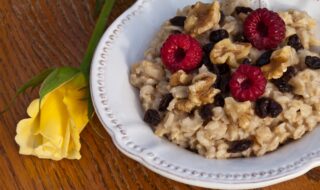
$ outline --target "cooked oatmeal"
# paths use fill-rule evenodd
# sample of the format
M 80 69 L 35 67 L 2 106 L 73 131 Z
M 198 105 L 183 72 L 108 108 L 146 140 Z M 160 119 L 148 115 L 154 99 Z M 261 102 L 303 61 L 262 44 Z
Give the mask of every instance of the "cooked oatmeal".
M 192 150 L 208 158 L 216 158 L 221 159 L 238 157 L 261 156 L 276 149 L 290 140 L 296 140 L 315 128 L 320 121 L 320 63 L 319 54 L 314 49 L 320 42 L 315 36 L 313 32 L 317 22 L 305 12 L 294 10 L 278 12 L 285 25 L 285 33 L 284 38 L 276 48 L 260 50 L 250 43 L 243 35 L 243 26 L 252 11 L 248 2 L 243 0 L 231 0 L 220 3 L 216 1 L 211 4 L 207 4 L 199 2 L 194 5 L 185 7 L 177 12 L 177 17 L 164 23 L 145 53 L 145 59 L 131 66 L 130 81 L 132 85 L 139 89 L 139 95 L 143 109 L 145 113 L 144 120 L 149 123 L 157 136 L 165 138 L 184 148 Z M 171 72 L 163 63 L 161 48 L 167 39 L 173 34 L 189 34 L 201 44 L 203 51 L 202 62 L 191 72 L 186 72 L 182 69 L 177 71 Z M 242 65 L 249 65 L 259 69 L 266 80 L 263 94 L 254 100 L 241 101 L 230 93 L 229 84 L 230 79 Z

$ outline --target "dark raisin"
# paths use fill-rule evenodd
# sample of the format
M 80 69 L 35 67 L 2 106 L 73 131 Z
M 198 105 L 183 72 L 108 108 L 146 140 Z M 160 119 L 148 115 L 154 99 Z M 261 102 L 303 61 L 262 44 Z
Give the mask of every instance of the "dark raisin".
M 211 42 L 216 43 L 226 38 L 229 38 L 229 34 L 226 30 L 222 29 L 217 30 L 213 31 L 210 33 L 210 37 L 209 37 Z
M 270 101 L 266 98 L 262 98 L 258 100 L 257 99 L 255 106 L 255 110 L 256 116 L 257 114 L 260 118 L 264 118 L 268 116 L 269 112 L 268 108 L 269 102 Z
M 228 64 L 218 64 L 217 66 L 218 70 L 218 74 L 222 75 L 227 74 L 231 74 L 231 70 Z
M 272 79 L 271 82 L 277 87 L 279 91 L 284 93 L 287 92 L 291 92 L 293 90 L 293 86 L 289 84 L 287 84 L 289 83 L 281 79 Z
M 287 82 L 293 77 L 298 73 L 296 72 L 298 72 L 296 68 L 292 66 L 291 66 L 289 67 L 288 67 L 286 72 L 285 72 L 281 78 L 282 80 Z
M 201 64 L 202 66 L 202 64 L 206 66 L 209 71 L 213 72 L 214 70 L 214 63 L 213 65 L 208 55 L 204 54 L 202 58 Z
M 305 61 L 305 63 L 307 66 L 308 67 L 311 69 L 320 69 L 320 58 L 316 56 L 306 56 Z
M 251 147 L 253 145 L 253 141 L 249 139 L 243 139 L 245 140 L 241 140 L 233 141 L 231 142 L 228 149 L 227 150 L 228 153 L 236 153 L 244 151 Z
M 224 107 L 225 103 L 224 96 L 220 93 L 216 95 L 215 94 L 214 101 L 213 105 L 216 107 Z
M 170 93 L 166 94 L 162 97 L 162 98 L 159 105 L 159 111 L 164 112 L 162 111 L 166 111 L 168 106 L 173 99 L 173 95 Z
M 218 89 L 220 89 L 221 92 L 224 97 L 225 95 L 225 97 L 229 95 L 230 90 L 229 86 L 229 82 L 231 78 L 231 73 L 225 73 L 227 74 L 217 75 L 217 78 L 214 84 L 214 87 Z
M 277 102 L 274 100 L 270 98 L 269 98 L 264 97 L 257 100 L 255 106 L 255 112 L 260 118 L 264 118 L 268 116 L 274 118 L 278 116 L 283 110 L 281 105 Z
M 304 48 L 302 44 L 301 43 L 300 39 L 297 34 L 295 34 L 293 35 L 288 38 L 288 42 L 287 44 L 292 47 L 297 51 Z
M 223 95 L 227 96 L 229 93 L 229 82 L 231 78 L 231 70 L 228 64 L 213 64 L 210 60 L 209 56 L 203 56 L 202 63 L 206 66 L 209 71 L 217 75 L 217 78 L 213 86 L 215 88 L 220 89 L 223 94 Z
M 231 72 L 231 70 L 228 64 L 212 64 L 216 67 L 214 67 L 214 71 L 213 72 L 218 75 L 230 74 Z
M 221 75 L 231 73 L 231 70 L 228 64 L 213 64 L 210 59 L 208 55 L 204 55 L 206 56 L 203 56 L 202 63 L 207 67 L 209 71 L 217 75 Z
M 213 50 L 214 44 L 212 43 L 207 43 L 209 44 L 205 44 L 202 48 L 205 54 L 210 55 L 212 48 Z
M 144 121 L 150 125 L 150 126 L 154 126 L 158 125 L 161 121 L 160 115 L 158 111 L 153 109 L 148 109 L 145 113 L 144 117 Z
M 220 19 L 219 23 L 221 26 L 224 22 L 225 18 L 225 13 L 224 15 L 223 11 L 220 11 Z
M 184 27 L 184 23 L 186 19 L 186 17 L 184 16 L 177 16 L 173 18 L 172 18 L 169 20 L 171 24 L 175 26 Z
M 234 37 L 233 35 L 233 40 L 234 42 L 238 42 L 243 43 L 248 42 L 248 41 L 242 33 L 240 33 L 236 34 Z
M 230 67 L 226 64 L 212 64 L 213 66 L 211 72 L 215 73 L 217 76 L 217 78 L 214 84 L 214 87 L 218 89 L 220 89 L 221 93 L 225 96 L 228 96 L 230 90 L 229 87 L 229 82 L 231 78 L 231 71 Z
M 251 64 L 251 60 L 247 58 L 245 58 L 244 60 L 243 58 L 242 64 L 249 64 L 250 65 Z
M 284 92 L 282 93 L 288 92 L 292 92 L 294 87 L 291 85 L 287 83 L 283 83 L 281 84 L 278 86 L 277 86 L 280 92 Z
M 235 8 L 235 12 L 238 16 L 240 13 L 246 14 L 250 13 L 254 10 L 253 9 L 249 7 L 245 7 L 239 6 Z
M 271 100 L 269 104 L 269 108 L 268 106 L 269 112 L 269 116 L 273 118 L 277 117 L 283 110 L 282 106 L 277 102 L 273 100 Z
M 293 90 L 293 86 L 289 84 L 288 83 L 289 80 L 297 73 L 297 69 L 292 66 L 291 66 L 289 67 L 288 67 L 286 72 L 285 72 L 281 78 L 277 79 L 272 79 L 271 82 L 278 88 L 280 92 L 291 92 Z
M 273 50 L 269 50 L 269 51 L 264 52 L 258 59 L 256 62 L 255 66 L 261 67 L 265 65 L 270 63 L 270 58 L 273 52 Z
M 210 120 L 213 115 L 213 114 L 212 110 L 213 106 L 212 104 L 208 104 L 203 106 L 199 109 L 199 114 L 204 121 Z

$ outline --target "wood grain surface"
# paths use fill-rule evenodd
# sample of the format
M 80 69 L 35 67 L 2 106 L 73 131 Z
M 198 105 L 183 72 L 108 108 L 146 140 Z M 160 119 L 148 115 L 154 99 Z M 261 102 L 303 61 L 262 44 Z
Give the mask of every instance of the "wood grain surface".
M 37 98 L 37 90 L 19 97 L 15 105 L 6 113 L 0 117 L 0 189 L 8 190 L 13 189 L 102 189 L 113 190 L 140 189 L 147 190 L 151 189 L 158 190 L 193 190 L 202 188 L 193 187 L 169 180 L 150 171 L 138 163 L 121 154 L 113 144 L 96 117 L 94 121 L 94 126 L 87 126 L 81 135 L 82 150 L 81 148 L 82 159 L 78 161 L 63 160 L 58 162 L 38 159 L 31 156 L 22 156 L 18 154 L 18 147 L 14 140 L 16 125 L 19 120 L 27 116 L 25 111 L 31 100 Z M 77 66 L 83 57 L 87 44 L 95 23 L 94 10 L 95 0 L 0 0 L 0 110 L 11 100 L 17 88 L 30 78 L 46 68 L 65 65 Z M 293 180 L 263 189 L 268 190 L 287 190 L 300 189 L 311 190 L 320 189 L 320 167 L 304 175 Z M 113 20 L 132 4 L 134 0 L 117 0 L 109 23 Z

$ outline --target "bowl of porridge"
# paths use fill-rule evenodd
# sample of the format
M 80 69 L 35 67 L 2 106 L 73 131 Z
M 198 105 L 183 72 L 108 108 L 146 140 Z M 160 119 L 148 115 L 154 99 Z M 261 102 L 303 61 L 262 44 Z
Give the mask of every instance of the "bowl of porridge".
M 320 151 L 318 139 L 320 135 L 318 127 L 320 120 L 320 60 L 319 51 L 320 41 L 317 34 L 320 15 L 314 8 L 319 2 L 311 1 L 301 6 L 298 1 L 283 1 L 279 2 L 246 0 L 198 1 L 185 0 L 177 2 L 171 0 L 159 1 L 145 0 L 139 1 L 116 20 L 107 31 L 100 43 L 93 61 L 91 76 L 92 95 L 97 114 L 119 150 L 159 174 L 181 182 L 204 187 L 233 189 L 262 187 L 296 177 L 319 165 Z

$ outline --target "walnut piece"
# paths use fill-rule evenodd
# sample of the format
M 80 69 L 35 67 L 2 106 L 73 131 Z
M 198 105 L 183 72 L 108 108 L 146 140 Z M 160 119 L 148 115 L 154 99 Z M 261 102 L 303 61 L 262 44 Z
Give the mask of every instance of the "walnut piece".
M 196 4 L 192 6 L 190 11 L 188 12 L 184 27 L 185 31 L 189 33 L 193 36 L 197 36 L 211 29 L 215 26 L 219 24 L 220 18 L 221 17 L 220 12 L 220 5 L 218 1 L 213 2 L 215 3 L 210 4 L 206 4 L 201 2 L 197 2 Z
M 170 86 L 174 87 L 177 86 L 181 86 L 181 85 L 183 86 L 188 85 L 190 84 L 192 80 L 192 76 L 187 74 L 182 70 L 180 70 L 171 75 L 170 80 Z
M 189 93 L 190 91 L 189 99 L 193 102 L 198 105 L 204 105 L 202 104 L 212 103 L 212 98 L 213 100 L 214 95 L 216 95 L 216 91 L 212 86 L 214 83 L 216 79 L 216 75 L 209 73 L 202 73 L 194 77 L 193 81 L 193 85 L 189 86 Z
M 194 78 L 191 85 L 188 87 L 189 93 L 187 94 L 189 94 L 188 98 L 182 99 L 178 99 L 178 100 L 175 105 L 175 108 L 180 111 L 186 112 L 190 112 L 195 107 L 211 103 L 213 103 L 214 99 L 214 96 L 220 92 L 218 89 L 214 89 L 212 86 L 214 83 L 216 79 L 216 75 L 213 74 L 209 72 L 205 72 L 197 75 Z
M 240 65 L 236 62 L 248 56 L 250 52 L 250 50 L 252 46 L 250 43 L 234 43 L 229 39 L 224 39 L 216 44 L 210 53 L 210 60 L 215 64 L 222 64 L 226 63 L 232 67 L 235 68 L 239 66 Z
M 287 70 L 288 67 L 299 63 L 299 59 L 297 54 L 295 50 L 291 47 L 290 46 L 286 46 L 282 48 L 273 52 L 271 56 L 270 63 L 266 65 L 265 65 L 261 68 L 264 75 L 267 79 L 277 79 L 281 77 Z

